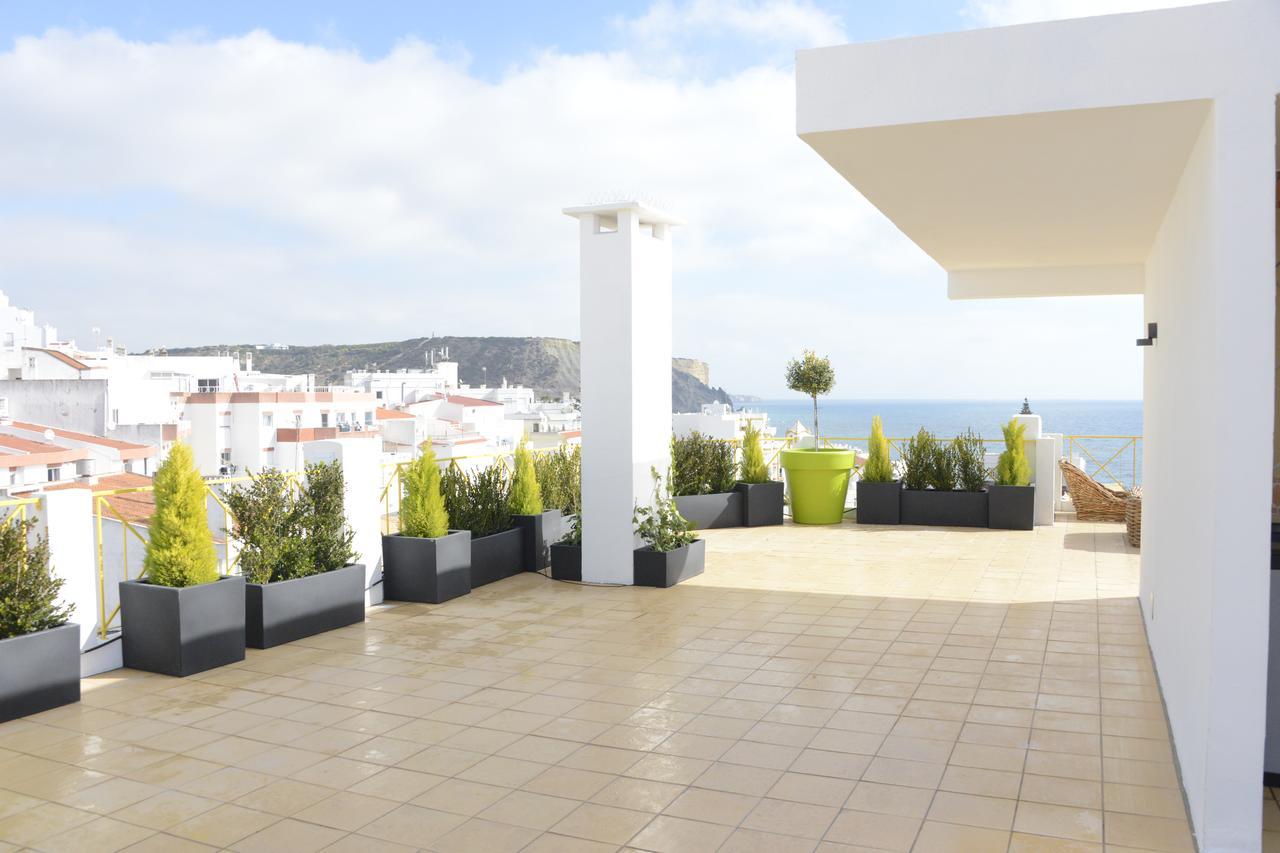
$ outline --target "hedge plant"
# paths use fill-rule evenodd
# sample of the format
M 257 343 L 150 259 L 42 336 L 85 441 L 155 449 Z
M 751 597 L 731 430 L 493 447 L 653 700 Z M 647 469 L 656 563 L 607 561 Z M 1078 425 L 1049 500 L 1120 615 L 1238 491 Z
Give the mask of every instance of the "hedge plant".
M 447 535 L 450 525 L 450 519 L 442 493 L 442 476 L 432 447 L 429 443 L 424 445 L 421 454 L 404 466 L 402 477 L 403 493 L 400 503 L 399 517 L 401 533 L 407 536 L 422 538 L 437 538 Z
M 955 481 L 961 490 L 975 492 L 984 490 L 989 472 L 985 463 L 985 445 L 981 437 L 970 429 L 956 438 L 951 447 L 956 469 Z
M 510 478 L 501 464 L 492 464 L 469 473 L 454 465 L 441 476 L 441 489 L 448 514 L 455 528 L 470 530 L 474 539 L 511 529 Z
M 47 540 L 37 536 L 33 537 L 37 520 L 15 519 L 0 527 L 0 640 L 59 627 L 67 623 L 73 606 L 60 604 L 58 598 L 64 581 L 51 573 Z
M 932 483 L 934 472 L 934 461 L 939 449 L 938 442 L 932 433 L 922 427 L 916 435 L 909 439 L 903 449 L 902 458 L 904 467 L 903 476 L 904 488 L 912 490 L 922 490 L 928 488 Z
M 532 454 L 527 447 L 526 442 L 522 439 L 514 453 L 510 501 L 510 512 L 514 515 L 536 515 L 543 512 L 543 502 Z
M 217 557 L 208 521 L 205 500 L 205 487 L 189 445 L 179 442 L 174 444 L 165 460 L 156 471 L 153 493 L 156 507 L 152 520 L 143 569 L 149 582 L 162 586 L 185 587 L 218 581 Z
M 307 526 L 304 507 L 297 497 L 295 485 L 287 475 L 278 470 L 270 469 L 251 475 L 250 483 L 227 488 L 224 498 L 232 523 L 228 532 L 239 545 L 238 567 L 249 583 L 262 584 L 308 576 L 316 572 L 314 556 L 306 538 Z
M 868 449 L 869 455 L 868 462 L 862 469 L 860 473 L 860 479 L 867 482 L 876 483 L 886 483 L 894 481 L 894 474 L 888 441 L 884 435 L 881 417 L 877 416 L 872 417 L 871 432 Z
M 1026 424 L 1012 418 L 1002 429 L 1006 448 L 999 457 L 994 476 L 996 485 L 1025 486 L 1030 485 L 1030 467 L 1025 451 L 1025 435 Z
M 335 460 L 327 463 L 310 463 L 305 466 L 305 480 L 298 495 L 302 508 L 304 530 L 314 570 L 318 572 L 331 571 L 351 564 L 357 556 L 353 546 L 354 534 L 347 521 L 345 511 L 345 480 L 341 462 Z
M 729 442 L 717 440 L 694 431 L 686 436 L 672 439 L 671 454 L 670 492 L 676 496 L 705 495 L 732 491 L 738 479 L 734 448 Z
M 580 513 L 581 501 L 581 444 L 570 446 L 562 446 L 554 450 L 536 454 L 533 459 L 534 471 L 545 507 L 560 510 L 567 515 Z
M 745 427 L 742 443 L 741 481 L 748 484 L 756 484 L 768 482 L 771 478 L 764 455 L 761 439 L 761 434 L 752 421 L 748 421 Z

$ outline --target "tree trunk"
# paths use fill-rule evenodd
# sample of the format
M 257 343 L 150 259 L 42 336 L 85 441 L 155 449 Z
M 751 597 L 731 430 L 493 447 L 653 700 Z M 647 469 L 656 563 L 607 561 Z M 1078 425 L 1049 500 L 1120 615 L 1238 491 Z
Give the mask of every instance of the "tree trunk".
M 819 443 L 818 434 L 819 436 L 818 407 L 817 397 L 816 394 L 813 398 L 813 414 L 814 428 L 813 433 L 815 450 L 819 449 Z

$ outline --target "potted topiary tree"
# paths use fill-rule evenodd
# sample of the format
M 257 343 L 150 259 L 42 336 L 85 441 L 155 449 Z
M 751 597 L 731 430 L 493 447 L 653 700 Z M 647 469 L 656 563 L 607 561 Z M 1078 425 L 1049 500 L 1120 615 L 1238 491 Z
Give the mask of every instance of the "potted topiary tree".
M 678 512 L 698 529 L 743 526 L 743 494 L 734 488 L 737 481 L 737 466 L 733 447 L 729 442 L 717 440 L 693 430 L 689 435 L 678 438 L 673 436 L 671 444 L 671 489 Z
M 510 508 L 512 521 L 522 532 L 523 570 L 528 571 L 540 571 L 549 564 L 549 549 L 548 532 L 558 531 L 561 512 L 557 509 L 547 509 L 544 505 L 542 494 L 532 454 L 522 438 L 514 453 L 511 485 Z
M 521 530 L 513 526 L 510 505 L 510 480 L 503 465 L 493 464 L 470 474 L 453 465 L 442 475 L 442 491 L 449 516 L 458 527 L 471 532 L 471 583 L 473 589 L 520 573 L 524 568 L 523 535 Z
M 576 514 L 571 520 L 569 532 L 559 541 L 550 546 L 551 577 L 556 580 L 581 582 L 582 578 L 582 539 L 581 516 Z
M 987 495 L 985 488 L 984 446 L 981 438 L 970 430 L 950 444 L 941 443 L 924 427 L 909 441 L 903 453 L 904 468 L 903 489 L 900 498 L 900 520 L 902 524 L 965 527 L 987 527 Z
M 154 477 L 155 512 L 150 526 L 142 579 L 122 581 L 119 586 L 124 666 L 173 676 L 187 676 L 245 658 L 245 577 L 239 576 L 219 577 L 216 553 L 207 517 L 204 482 L 196 468 L 190 446 L 176 442 Z
M 761 441 L 761 434 L 752 421 L 747 421 L 742 441 L 742 456 L 740 480 L 735 487 L 743 496 L 743 525 L 749 527 L 783 524 L 784 498 L 783 482 L 771 480 Z
M 344 514 L 344 483 L 341 462 L 307 464 L 304 483 L 296 485 L 290 477 L 272 468 L 251 477 L 250 483 L 229 489 L 224 498 L 232 520 L 231 538 L 239 544 L 238 566 L 246 581 L 246 644 L 253 648 L 268 648 L 364 620 L 365 566 L 354 562 L 353 536 Z
M 441 603 L 471 592 L 471 532 L 463 529 L 450 529 L 450 520 L 442 493 L 442 476 L 430 443 L 424 445 L 421 454 L 404 467 L 402 477 L 403 490 L 399 510 L 399 533 L 382 535 L 384 598 L 394 600 Z
M 868 463 L 860 470 L 856 488 L 857 513 L 856 518 L 858 524 L 883 524 L 895 525 L 900 523 L 900 501 L 903 483 L 895 477 L 890 454 L 889 442 L 884 435 L 882 421 L 878 415 L 872 418 Z
M 794 448 L 783 450 L 781 456 L 791 502 L 793 520 L 798 523 L 813 524 L 836 524 L 842 521 L 850 474 L 855 461 L 853 450 L 821 447 L 818 417 L 818 397 L 830 393 L 835 383 L 835 375 L 828 359 L 806 349 L 801 358 L 789 362 L 786 373 L 787 387 L 813 398 L 813 448 Z
M 63 580 L 51 574 L 47 541 L 34 535 L 35 519 L 10 519 L 0 527 L 0 722 L 44 711 L 80 700 L 80 651 L 79 626 L 68 622 L 72 607 L 58 602 Z
M 667 588 L 703 572 L 705 565 L 705 541 L 697 537 L 690 522 L 681 516 L 669 491 L 656 469 L 651 469 L 654 486 L 651 506 L 636 506 L 633 517 L 636 533 L 645 544 L 634 552 L 634 585 Z
M 989 524 L 993 529 L 1032 530 L 1034 523 L 1034 507 L 1035 487 L 1030 484 L 1030 464 L 1025 452 L 1025 424 L 1012 418 L 1002 429 L 1006 448 L 1000 455 L 994 473 L 994 483 L 988 487 L 989 513 Z

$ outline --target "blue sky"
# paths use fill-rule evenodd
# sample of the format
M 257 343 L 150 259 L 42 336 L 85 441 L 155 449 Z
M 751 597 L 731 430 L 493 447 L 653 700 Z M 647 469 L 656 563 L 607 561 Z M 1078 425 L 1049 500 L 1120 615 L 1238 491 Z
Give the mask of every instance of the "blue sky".
M 1160 0 L 930 0 L 824 3 L 801 0 L 653 0 L 618 4 L 245 2 L 16 3 L 0 0 L 0 290 L 84 345 L 94 327 L 130 347 L 282 341 L 297 344 L 392 340 L 434 333 L 577 336 L 576 231 L 560 207 L 624 194 L 658 199 L 689 220 L 675 243 L 676 351 L 710 361 L 713 382 L 738 393 L 780 394 L 784 361 L 805 346 L 830 354 L 841 379 L 838 396 L 867 398 L 1132 398 L 1141 395 L 1140 358 L 1131 344 L 1142 315 L 1137 297 L 949 303 L 942 272 L 794 136 L 793 53 L 798 48 L 1158 5 Z M 1081 361 L 1076 341 L 1083 328 L 1098 342 Z

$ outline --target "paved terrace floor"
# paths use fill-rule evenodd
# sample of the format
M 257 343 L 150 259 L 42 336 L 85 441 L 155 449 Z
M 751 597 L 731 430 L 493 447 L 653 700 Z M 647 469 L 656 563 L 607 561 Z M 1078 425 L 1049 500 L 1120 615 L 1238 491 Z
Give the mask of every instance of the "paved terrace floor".
M 1027 533 L 845 526 L 711 531 L 706 575 L 676 589 L 590 588 L 528 575 L 496 584 L 443 606 L 406 605 L 377 608 L 365 624 L 250 656 L 245 662 L 181 681 L 121 670 L 85 681 L 84 702 L 0 727 L 0 850 L 305 850 L 562 851 L 989 851 L 1192 850 L 1192 843 L 1137 601 L 1137 558 L 1114 525 L 1072 524 Z

